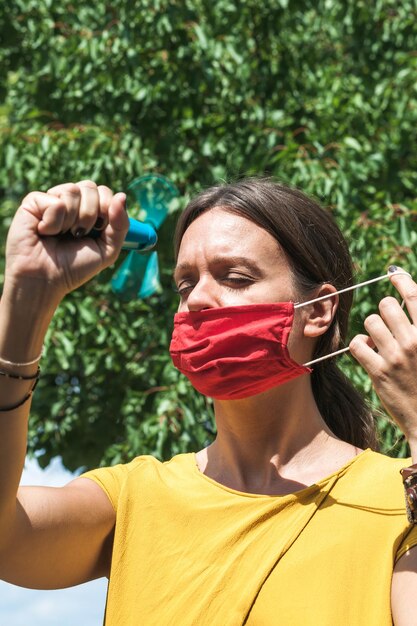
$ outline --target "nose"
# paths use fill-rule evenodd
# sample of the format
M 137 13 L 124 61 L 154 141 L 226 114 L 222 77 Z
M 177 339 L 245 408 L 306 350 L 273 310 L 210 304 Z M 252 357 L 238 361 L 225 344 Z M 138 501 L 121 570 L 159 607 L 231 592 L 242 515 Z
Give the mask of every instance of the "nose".
M 198 311 L 221 306 L 218 301 L 217 288 L 216 290 L 217 285 L 216 281 L 210 277 L 201 277 L 194 286 L 190 292 L 185 303 L 188 311 Z

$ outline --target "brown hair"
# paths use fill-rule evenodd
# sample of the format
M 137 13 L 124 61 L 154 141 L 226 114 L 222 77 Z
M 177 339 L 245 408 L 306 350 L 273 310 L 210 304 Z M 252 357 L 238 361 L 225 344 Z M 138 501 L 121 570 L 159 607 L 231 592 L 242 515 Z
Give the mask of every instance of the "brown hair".
M 292 267 L 297 287 L 304 293 L 324 283 L 330 283 L 339 290 L 353 284 L 353 271 L 351 258 L 346 241 L 331 215 L 316 202 L 300 191 L 276 182 L 271 179 L 247 178 L 234 183 L 212 187 L 202 192 L 190 202 L 179 218 L 175 235 L 175 252 L 177 256 L 182 237 L 189 225 L 202 213 L 215 207 L 221 207 L 246 218 L 263 228 L 275 238 L 285 252 Z M 362 397 L 338 367 L 334 358 L 315 364 L 312 375 L 312 389 L 318 407 L 326 423 L 335 435 L 357 447 L 379 449 L 372 414 Z M 352 302 L 352 291 L 339 295 L 339 305 L 330 328 L 317 342 L 313 358 L 330 353 L 344 346 L 347 334 L 349 313 Z

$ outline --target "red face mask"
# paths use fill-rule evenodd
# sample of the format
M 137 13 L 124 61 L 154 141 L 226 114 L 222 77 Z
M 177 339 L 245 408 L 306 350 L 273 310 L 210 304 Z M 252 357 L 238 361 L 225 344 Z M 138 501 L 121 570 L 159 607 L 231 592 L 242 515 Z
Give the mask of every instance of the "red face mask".
M 170 347 L 170 353 L 175 367 L 185 375 L 196 389 L 203 394 L 221 400 L 240 399 L 256 395 L 313 370 L 292 360 L 288 353 L 287 344 L 294 317 L 294 304 L 290 302 L 269 304 L 256 304 L 206 309 L 196 312 L 185 312 L 177 313 L 174 318 L 174 329 Z

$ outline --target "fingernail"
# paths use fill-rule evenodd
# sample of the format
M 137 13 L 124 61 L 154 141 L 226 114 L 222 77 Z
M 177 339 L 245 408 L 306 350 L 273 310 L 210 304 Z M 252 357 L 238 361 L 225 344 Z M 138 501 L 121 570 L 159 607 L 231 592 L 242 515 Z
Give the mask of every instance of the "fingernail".
M 78 239 L 84 237 L 86 233 L 86 229 L 81 227 L 77 229 L 74 234 L 74 237 Z
M 395 265 L 391 265 L 390 267 L 389 265 L 388 272 L 390 273 L 394 273 L 398 271 L 398 267 Z
M 105 221 L 103 217 L 99 216 L 96 221 L 94 227 L 96 229 L 101 230 L 103 227 L 105 223 Z

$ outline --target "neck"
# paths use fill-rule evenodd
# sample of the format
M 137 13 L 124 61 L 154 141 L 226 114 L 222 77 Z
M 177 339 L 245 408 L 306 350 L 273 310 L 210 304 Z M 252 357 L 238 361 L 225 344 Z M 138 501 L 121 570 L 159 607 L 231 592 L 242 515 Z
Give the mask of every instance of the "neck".
M 336 469 L 348 458 L 347 445 L 351 456 L 353 447 L 337 439 L 325 423 L 315 402 L 311 387 L 310 377 L 303 376 L 275 389 L 244 400 L 234 401 L 215 401 L 215 412 L 217 427 L 217 438 L 211 446 L 197 455 L 199 468 L 215 480 L 238 490 L 259 493 L 276 493 L 294 491 L 314 482 L 320 473 L 322 478 Z

